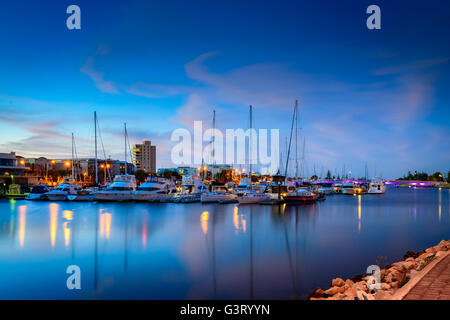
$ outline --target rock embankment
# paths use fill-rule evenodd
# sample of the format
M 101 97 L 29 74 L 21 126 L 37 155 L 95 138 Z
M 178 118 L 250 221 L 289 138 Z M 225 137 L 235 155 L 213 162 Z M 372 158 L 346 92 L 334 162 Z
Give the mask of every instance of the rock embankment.
M 373 276 L 358 276 L 354 278 L 345 280 L 338 278 L 332 280 L 331 287 L 325 290 L 319 289 L 315 290 L 308 298 L 310 300 L 387 300 L 391 298 L 396 291 L 414 277 L 433 260 L 438 257 L 444 255 L 444 252 L 450 250 L 450 240 L 442 240 L 439 244 L 416 253 L 409 251 L 405 254 L 404 261 L 397 262 L 391 265 L 387 265 L 385 269 L 381 269 L 379 273 L 380 281 L 378 288 L 374 288 L 375 281 Z

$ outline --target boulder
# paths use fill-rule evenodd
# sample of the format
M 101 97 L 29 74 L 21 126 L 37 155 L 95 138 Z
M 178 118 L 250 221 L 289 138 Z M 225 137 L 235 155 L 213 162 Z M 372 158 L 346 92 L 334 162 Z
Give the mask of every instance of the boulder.
M 450 249 L 450 241 L 443 240 L 436 246 L 442 248 Z
M 378 300 L 390 300 L 390 299 L 392 296 L 392 291 L 390 290 L 378 290 L 374 296 L 375 299 Z
M 424 251 L 427 253 L 432 253 L 432 254 L 436 253 L 436 249 L 433 247 L 429 247 L 431 248 L 428 248 Z
M 343 279 L 341 278 L 335 278 L 337 279 L 333 279 L 331 285 L 333 287 L 337 286 L 338 287 L 342 287 L 345 283 Z
M 356 295 L 356 296 L 358 299 L 359 300 L 375 300 L 374 296 L 373 295 L 360 290 L 357 290 Z
M 332 296 L 338 293 L 342 293 L 346 290 L 344 289 L 346 288 L 340 287 L 335 286 L 335 287 L 330 288 L 324 291 L 325 294 L 331 296 Z
M 368 292 L 368 290 L 367 285 L 365 281 L 360 281 L 356 283 L 355 283 L 354 287 L 359 290 L 366 292 Z
M 391 288 L 395 290 L 399 288 L 399 281 L 395 281 L 397 282 L 393 282 L 390 284 Z
M 409 273 L 409 278 L 411 279 L 415 277 L 418 273 L 418 271 L 413 269 L 413 271 L 412 269 Z
M 392 287 L 387 283 L 382 282 L 381 285 L 381 290 L 377 290 L 379 291 L 384 290 L 388 290 Z
M 312 294 L 313 297 L 323 297 L 325 293 L 324 290 L 323 290 L 319 288 L 320 289 L 316 289 Z
M 348 298 L 350 299 L 348 300 L 354 300 L 354 299 L 357 295 L 357 289 L 356 287 L 352 287 L 348 289 L 344 292 L 344 295 Z
M 428 252 L 421 254 L 418 258 L 419 261 L 424 261 L 429 257 L 433 255 L 434 255 L 434 253 Z
M 350 280 L 352 279 L 347 279 L 345 282 L 345 284 L 349 286 L 350 288 L 353 287 L 354 283 L 355 285 L 354 281 Z

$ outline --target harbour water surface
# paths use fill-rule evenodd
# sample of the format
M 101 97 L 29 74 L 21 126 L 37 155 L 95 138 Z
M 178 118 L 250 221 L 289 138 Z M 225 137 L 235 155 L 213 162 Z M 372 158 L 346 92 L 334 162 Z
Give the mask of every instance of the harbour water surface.
M 343 196 L 339 195 L 328 196 L 325 201 L 308 206 L 280 206 L 199 204 L 100 203 L 0 201 L 0 299 L 277 299 L 302 298 L 318 287 L 328 287 L 331 279 L 338 276 L 346 278 L 365 272 L 367 267 L 378 262 L 389 263 L 400 259 L 407 250 L 418 250 L 435 245 L 442 239 L 450 239 L 450 190 L 393 188 L 384 195 Z M 68 290 L 66 268 L 71 265 L 78 265 L 81 269 L 81 290 Z

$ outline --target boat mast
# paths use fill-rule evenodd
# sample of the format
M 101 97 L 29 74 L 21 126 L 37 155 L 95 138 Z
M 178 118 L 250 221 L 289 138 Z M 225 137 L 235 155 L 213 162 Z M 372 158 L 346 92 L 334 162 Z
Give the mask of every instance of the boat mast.
M 295 133 L 296 131 L 295 140 L 295 148 L 296 157 L 295 176 L 295 180 L 298 180 L 298 102 L 296 99 L 295 106 Z
M 72 170 L 72 183 L 75 183 L 74 172 L 74 135 L 72 132 L 72 166 L 71 164 Z
M 249 157 L 249 172 L 250 180 L 252 177 L 252 106 L 251 104 L 249 109 L 250 119 L 250 126 L 249 149 L 250 152 Z
M 302 179 L 305 179 L 304 167 L 305 163 L 305 136 L 303 140 L 303 145 L 302 160 Z
M 95 178 L 96 186 L 98 183 L 98 173 L 97 152 L 97 118 L 96 111 L 94 111 L 94 124 L 95 130 L 94 128 L 95 136 Z M 106 184 L 106 181 L 105 182 Z
M 127 149 L 126 151 L 127 147 L 127 134 L 126 123 L 124 123 L 124 145 L 125 149 L 124 147 L 125 164 L 125 176 L 127 173 Z
M 294 112 L 292 120 L 290 135 L 288 151 L 287 155 L 285 171 L 285 182 L 287 178 L 287 172 L 289 160 L 290 154 L 291 145 L 292 139 L 292 135 L 294 126 L 295 116 L 295 110 L 294 108 Z
M 216 112 L 217 111 L 213 110 L 213 134 L 212 138 L 213 150 L 212 149 L 213 162 L 214 166 L 216 164 L 215 159 L 215 126 L 216 116 Z

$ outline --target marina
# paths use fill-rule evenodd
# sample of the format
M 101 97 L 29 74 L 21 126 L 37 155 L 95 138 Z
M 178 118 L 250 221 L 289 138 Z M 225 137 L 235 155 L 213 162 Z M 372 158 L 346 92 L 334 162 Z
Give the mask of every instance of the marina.
M 205 203 L 188 203 L 100 202 L 0 200 L 0 247 L 2 283 L 1 299 L 106 299 L 110 298 L 147 299 L 303 299 L 315 289 L 329 285 L 329 280 L 338 276 L 349 277 L 366 272 L 367 266 L 374 264 L 383 256 L 386 263 L 397 261 L 409 250 L 419 250 L 436 244 L 450 233 L 450 190 L 433 188 L 418 189 L 389 187 L 384 195 L 328 196 L 326 200 L 309 205 L 278 205 L 272 206 Z M 82 271 L 82 292 L 68 291 L 65 286 L 66 267 L 72 264 L 79 265 Z

